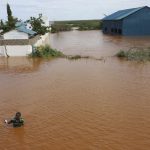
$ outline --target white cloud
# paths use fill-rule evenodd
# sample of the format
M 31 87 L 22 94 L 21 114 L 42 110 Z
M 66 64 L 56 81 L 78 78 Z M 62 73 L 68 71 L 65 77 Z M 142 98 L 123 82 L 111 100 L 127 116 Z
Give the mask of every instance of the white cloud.
M 104 13 L 105 14 L 109 14 L 113 12 L 118 10 L 127 8 L 138 7 L 146 5 L 150 6 L 150 0 L 104 0 L 106 1 L 100 0 L 29 0 L 1 0 L 0 9 L 0 18 L 6 18 L 6 3 L 10 3 L 13 13 L 13 15 L 21 19 L 26 19 L 30 17 L 32 15 L 36 15 L 40 13 L 42 13 L 48 16 L 50 20 L 79 19 L 95 19 L 102 18 Z

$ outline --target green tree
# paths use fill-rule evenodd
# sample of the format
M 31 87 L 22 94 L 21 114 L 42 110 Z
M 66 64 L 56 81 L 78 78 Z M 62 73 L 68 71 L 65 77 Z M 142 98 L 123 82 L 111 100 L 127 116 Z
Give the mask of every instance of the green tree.
M 4 26 L 3 20 L 1 20 L 0 23 L 0 30 L 3 30 L 3 26 Z
M 42 14 L 39 14 L 38 18 L 34 17 L 30 17 L 30 20 L 26 21 L 31 24 L 32 28 L 32 30 L 38 33 L 39 34 L 43 35 L 48 32 L 49 32 L 49 27 L 48 26 L 44 26 L 44 22 L 42 18 Z
M 5 32 L 9 31 L 7 24 L 8 23 L 4 23 L 2 19 L 0 22 L 0 30 L 4 30 L 2 31 Z
M 15 24 L 17 20 L 17 19 L 12 16 L 12 12 L 9 4 L 7 4 L 7 14 L 8 20 L 7 25 L 9 29 L 10 30 L 14 28 L 15 28 Z

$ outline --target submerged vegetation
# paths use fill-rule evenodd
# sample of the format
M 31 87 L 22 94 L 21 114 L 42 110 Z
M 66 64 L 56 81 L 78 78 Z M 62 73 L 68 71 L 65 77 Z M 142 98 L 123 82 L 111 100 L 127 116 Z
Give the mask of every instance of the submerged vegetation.
M 89 59 L 100 60 L 100 61 L 102 60 L 106 61 L 105 60 L 102 56 L 102 58 L 95 58 L 90 56 L 74 55 L 66 55 L 62 53 L 62 52 L 55 49 L 53 49 L 48 45 L 43 46 L 35 47 L 33 51 L 29 56 L 35 58 L 35 57 L 44 58 L 65 58 L 71 60 L 85 59 Z M 128 50 L 123 50 L 119 51 L 116 55 L 117 57 L 122 58 L 129 60 L 138 61 L 150 61 L 150 48 L 145 49 L 133 48 L 131 49 L 127 51 Z
M 53 49 L 48 45 L 43 46 L 35 47 L 33 51 L 29 56 L 29 57 L 36 58 L 65 58 L 71 60 L 86 59 L 100 60 L 99 61 L 104 60 L 104 58 L 95 58 L 90 56 L 74 55 L 66 55 L 59 51 L 55 49 Z
M 76 55 L 72 56 L 71 54 L 71 56 L 67 56 L 65 57 L 71 60 L 72 60 L 84 59 L 82 58 L 87 59 L 92 58 L 90 56 L 86 56 Z
M 54 33 L 64 31 L 70 31 L 74 28 L 76 28 L 76 29 L 81 31 L 86 30 L 98 30 L 102 28 L 102 22 L 99 21 L 101 20 L 81 20 L 77 21 L 57 21 L 52 25 L 52 29 L 51 32 Z
M 105 61 L 105 58 L 101 57 L 102 58 L 97 58 L 90 56 L 74 55 L 69 55 L 71 56 L 65 56 L 67 59 L 72 60 L 85 59 L 90 59 L 100 61 Z
M 139 61 L 150 61 L 150 48 L 140 49 L 142 48 L 133 48 L 127 51 L 123 50 L 122 50 L 115 55 L 120 58 L 124 58 L 128 60 Z
M 35 47 L 34 51 L 28 56 L 33 57 L 46 58 L 53 57 L 64 57 L 64 54 L 61 52 L 55 49 L 53 49 L 48 45 L 43 46 Z

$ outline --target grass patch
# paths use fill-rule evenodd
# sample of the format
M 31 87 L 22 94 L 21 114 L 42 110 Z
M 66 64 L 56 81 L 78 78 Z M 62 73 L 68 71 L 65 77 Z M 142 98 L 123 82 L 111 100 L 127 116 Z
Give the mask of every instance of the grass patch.
M 122 50 L 116 54 L 117 57 L 122 58 L 126 58 L 127 60 L 140 61 L 150 61 L 150 48 L 144 49 L 133 48 L 135 49 L 131 49 L 127 51 L 123 50 Z
M 52 28 L 51 32 L 54 33 L 60 32 L 63 31 L 71 31 L 72 29 L 72 28 L 76 27 L 77 29 L 81 31 L 88 30 L 98 30 L 102 29 L 102 22 L 99 20 L 77 20 L 73 21 L 55 21 L 53 25 L 52 24 Z
M 33 57 L 46 58 L 53 57 L 64 57 L 64 54 L 61 52 L 55 49 L 53 49 L 48 45 L 43 46 L 35 47 L 34 51 L 28 56 Z
M 89 56 L 83 56 L 79 55 L 76 55 L 72 56 L 67 56 L 65 57 L 71 60 L 76 60 L 85 58 L 83 59 L 89 59 L 91 57 Z

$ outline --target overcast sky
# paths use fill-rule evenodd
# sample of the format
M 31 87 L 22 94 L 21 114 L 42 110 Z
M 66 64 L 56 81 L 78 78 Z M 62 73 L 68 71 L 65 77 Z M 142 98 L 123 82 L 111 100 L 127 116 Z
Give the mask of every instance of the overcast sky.
M 0 19 L 6 19 L 6 4 L 9 3 L 13 12 L 13 16 L 15 16 L 19 18 L 20 19 L 24 20 L 30 17 L 31 16 L 35 16 L 40 13 L 41 13 L 49 18 L 49 20 L 68 20 L 89 19 L 99 19 L 104 17 L 104 14 L 108 15 L 115 11 L 122 9 L 138 7 L 145 6 L 145 5 L 150 6 L 150 0 L 0 0 Z

